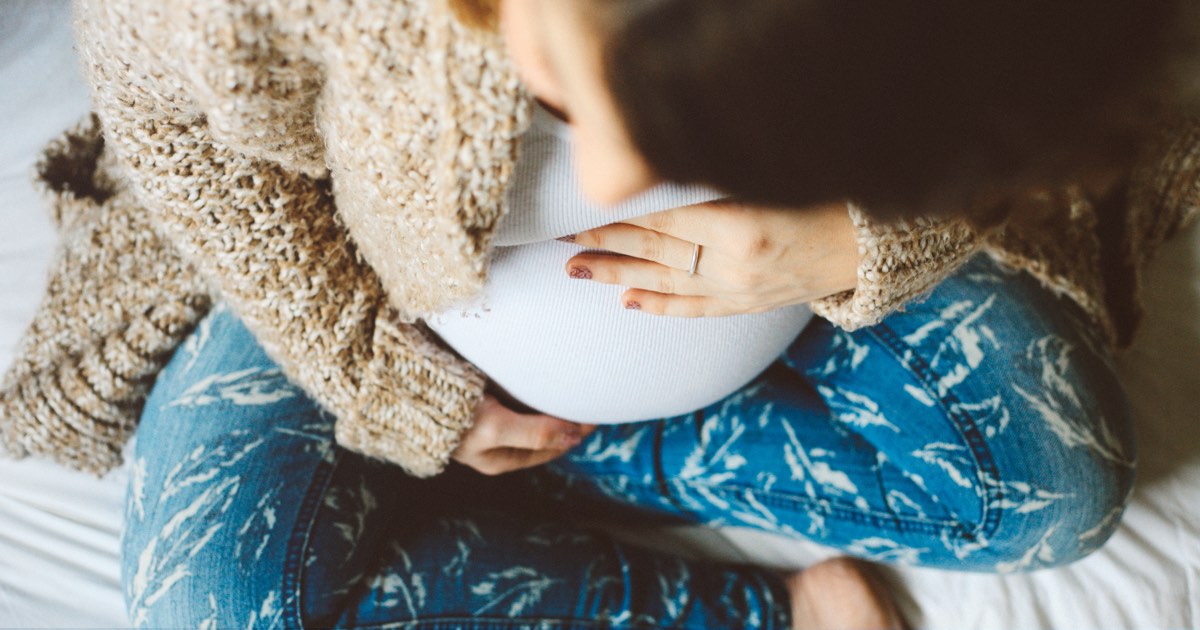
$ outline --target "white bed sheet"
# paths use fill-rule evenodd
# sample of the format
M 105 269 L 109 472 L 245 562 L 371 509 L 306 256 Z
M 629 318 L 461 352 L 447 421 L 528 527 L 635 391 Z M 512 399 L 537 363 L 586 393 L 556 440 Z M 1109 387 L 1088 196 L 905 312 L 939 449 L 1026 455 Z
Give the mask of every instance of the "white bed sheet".
M 896 569 L 892 574 L 905 596 L 905 607 L 918 628 L 1200 628 L 1200 416 L 1196 402 L 1200 389 L 1200 229 L 1193 229 L 1164 248 L 1151 272 L 1148 290 L 1149 314 L 1136 346 L 1118 361 L 1137 413 L 1142 465 L 1133 503 L 1118 533 L 1102 551 L 1067 568 L 1007 577 L 959 574 L 921 569 Z M 41 462 L 0 460 L 0 627 L 126 627 L 119 587 L 117 555 L 125 474 L 121 470 L 100 481 Z M 87 109 L 86 93 L 79 80 L 70 42 L 67 0 L 0 0 L 0 365 L 6 364 L 39 299 L 55 236 L 30 182 L 30 168 L 41 144 L 80 117 Z M 715 557 L 759 562 L 779 567 L 801 567 L 829 554 L 822 548 L 746 530 L 711 531 L 691 528 L 639 535 L 651 544 Z

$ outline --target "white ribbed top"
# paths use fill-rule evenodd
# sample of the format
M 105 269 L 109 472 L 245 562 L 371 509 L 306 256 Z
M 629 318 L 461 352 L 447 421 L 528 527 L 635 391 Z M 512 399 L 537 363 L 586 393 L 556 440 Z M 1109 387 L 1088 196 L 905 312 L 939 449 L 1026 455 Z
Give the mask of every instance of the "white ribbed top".
M 636 216 L 717 199 L 720 195 L 703 187 L 662 185 L 618 206 L 606 208 L 588 202 L 580 191 L 572 162 L 569 127 L 540 107 L 535 110 L 532 127 L 522 139 L 521 152 L 508 193 L 509 210 L 498 227 L 486 287 L 471 301 L 428 318 L 427 323 L 442 339 L 516 399 L 538 411 L 585 423 L 615 423 L 661 418 L 692 412 L 722 399 L 753 379 L 781 354 L 812 317 L 806 306 L 795 306 L 759 314 L 694 319 L 656 316 L 622 308 L 619 298 L 624 288 L 568 278 L 565 261 L 582 249 L 553 239 Z

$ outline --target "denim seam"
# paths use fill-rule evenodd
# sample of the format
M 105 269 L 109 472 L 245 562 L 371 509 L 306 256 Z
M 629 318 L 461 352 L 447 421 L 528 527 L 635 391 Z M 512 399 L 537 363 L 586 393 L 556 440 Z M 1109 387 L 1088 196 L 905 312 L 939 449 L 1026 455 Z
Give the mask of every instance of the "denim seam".
M 281 579 L 282 596 L 284 597 L 284 626 L 290 628 L 303 628 L 302 587 L 303 558 L 308 548 L 320 503 L 327 491 L 341 458 L 339 453 L 335 450 L 332 463 L 323 460 L 316 466 L 308 489 L 301 504 L 293 531 L 289 539 Z
M 872 336 L 902 364 L 907 365 L 933 399 L 938 401 L 947 417 L 952 420 L 953 424 L 968 447 L 977 465 L 995 480 L 1000 480 L 998 468 L 974 417 L 959 404 L 957 413 L 951 410 L 952 404 L 962 402 L 950 390 L 944 395 L 934 395 L 935 371 L 917 352 L 904 352 L 907 348 L 898 333 L 884 322 L 863 331 Z M 986 496 L 981 505 L 980 522 L 963 534 L 967 540 L 972 541 L 982 538 L 987 539 L 998 529 L 1001 510 L 990 509 L 992 505 L 998 505 L 1004 496 L 1002 488 L 994 484 L 983 484 Z M 950 400 L 951 405 L 942 404 L 943 400 Z
M 656 481 L 652 484 L 645 483 L 630 479 L 629 483 L 645 488 L 653 488 L 652 492 L 656 492 L 659 497 L 664 498 L 670 502 L 679 514 L 695 514 L 694 510 L 677 500 L 670 491 L 670 486 L 663 461 L 663 451 L 662 444 L 665 427 L 663 423 L 658 423 L 654 433 L 653 459 L 654 465 L 654 476 Z M 617 478 L 616 474 L 610 476 L 602 475 L 597 479 Z M 697 414 L 702 413 L 697 410 Z

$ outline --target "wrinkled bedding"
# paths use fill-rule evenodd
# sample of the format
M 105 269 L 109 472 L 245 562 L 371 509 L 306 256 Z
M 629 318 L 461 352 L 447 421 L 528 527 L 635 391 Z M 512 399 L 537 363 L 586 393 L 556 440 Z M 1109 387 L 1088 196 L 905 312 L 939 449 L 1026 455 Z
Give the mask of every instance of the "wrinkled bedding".
M 1138 418 L 1141 464 L 1134 500 L 1119 532 L 1106 548 L 1081 562 L 1062 569 L 1012 576 L 965 575 L 918 569 L 897 569 L 890 576 L 903 594 L 905 608 L 919 628 L 1200 628 L 1200 414 L 1195 401 L 1200 388 L 1200 230 L 1198 225 L 1166 246 L 1151 270 L 1147 291 L 1149 315 L 1136 345 L 1118 360 Z M 117 555 L 125 474 L 122 470 L 98 481 L 42 462 L 0 460 L 0 627 L 120 627 L 128 625 L 122 606 Z M 30 183 L 30 169 L 40 146 L 87 111 L 87 96 L 76 71 L 69 33 L 69 8 L 65 0 L 5 0 L 0 3 L 0 364 L 6 364 L 40 297 L 54 242 L 52 227 Z M 651 544 L 687 553 L 799 568 L 830 553 L 817 546 L 743 530 L 712 531 L 689 528 L 651 532 L 623 532 Z

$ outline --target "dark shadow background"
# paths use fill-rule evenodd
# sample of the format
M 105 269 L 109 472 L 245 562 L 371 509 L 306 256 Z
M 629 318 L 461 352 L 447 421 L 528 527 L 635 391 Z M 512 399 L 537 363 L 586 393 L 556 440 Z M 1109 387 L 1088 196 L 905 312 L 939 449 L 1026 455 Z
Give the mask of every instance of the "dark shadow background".
M 1169 477 L 1181 466 L 1200 465 L 1200 221 L 1168 242 L 1160 249 L 1146 273 L 1143 298 L 1145 317 L 1131 347 L 1117 356 L 1119 371 L 1126 387 L 1135 418 L 1139 457 L 1138 478 L 1135 499 L 1149 487 Z

